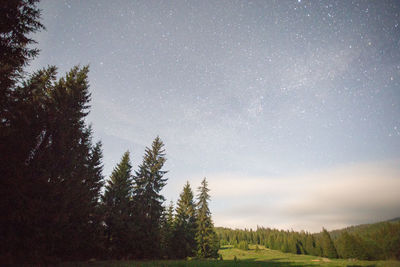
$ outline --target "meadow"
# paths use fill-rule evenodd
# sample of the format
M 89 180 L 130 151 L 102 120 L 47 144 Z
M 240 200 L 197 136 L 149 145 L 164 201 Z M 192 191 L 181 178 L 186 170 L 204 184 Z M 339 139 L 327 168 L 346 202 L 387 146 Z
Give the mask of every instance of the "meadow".
M 257 251 L 254 246 L 250 246 L 250 249 L 246 251 L 227 246 L 221 248 L 219 252 L 222 256 L 223 260 L 197 260 L 193 259 L 183 260 L 170 260 L 148 261 L 104 261 L 80 263 L 67 263 L 60 265 L 65 267 L 74 266 L 94 266 L 133 267 L 131 266 L 140 267 L 224 267 L 233 266 L 242 267 L 246 266 L 255 267 L 265 267 L 270 266 L 275 267 L 298 266 L 354 266 L 395 267 L 400 265 L 400 261 L 361 261 L 353 259 L 329 259 L 320 257 L 305 255 L 299 255 L 288 253 L 284 253 L 276 250 L 272 250 L 259 246 L 259 250 Z

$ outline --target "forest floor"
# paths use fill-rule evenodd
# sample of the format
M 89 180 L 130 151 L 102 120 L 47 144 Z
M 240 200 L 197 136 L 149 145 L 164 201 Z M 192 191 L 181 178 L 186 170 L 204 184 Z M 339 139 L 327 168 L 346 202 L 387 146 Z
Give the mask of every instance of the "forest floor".
M 91 266 L 132 267 L 228 267 L 232 266 L 237 267 L 243 267 L 247 266 L 254 267 L 265 267 L 269 266 L 276 267 L 303 266 L 343 266 L 354 267 L 358 266 L 381 267 L 400 267 L 400 261 L 363 261 L 355 260 L 329 259 L 315 256 L 303 255 L 299 255 L 288 253 L 284 253 L 276 250 L 272 250 L 259 246 L 259 251 L 256 251 L 254 246 L 250 246 L 250 250 L 246 251 L 237 249 L 230 247 L 223 247 L 219 252 L 222 256 L 224 260 L 170 260 L 148 261 L 102 261 L 87 263 L 68 263 L 60 265 L 65 267 L 74 266 Z M 234 260 L 235 256 L 237 260 Z

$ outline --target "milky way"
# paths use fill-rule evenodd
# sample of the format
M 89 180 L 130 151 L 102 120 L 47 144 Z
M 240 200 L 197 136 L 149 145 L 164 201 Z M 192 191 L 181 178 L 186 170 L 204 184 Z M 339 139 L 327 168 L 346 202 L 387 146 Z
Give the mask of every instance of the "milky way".
M 165 192 L 168 198 L 175 200 L 185 180 L 190 180 L 194 187 L 203 175 L 211 180 L 221 176 L 260 177 L 267 180 L 319 172 L 353 164 L 370 165 L 377 162 L 400 162 L 400 4 L 396 1 L 299 1 L 115 1 L 112 5 L 107 1 L 42 1 L 43 22 L 48 30 L 35 35 L 42 53 L 29 68 L 34 69 L 51 64 L 58 66 L 61 74 L 76 64 L 90 64 L 90 82 L 92 93 L 92 106 L 88 121 L 92 123 L 96 138 L 103 140 L 105 172 L 107 176 L 126 149 L 133 152 L 134 166 L 140 162 L 144 149 L 158 134 L 166 144 L 168 158 L 169 182 Z M 377 212 L 372 210 L 370 218 L 357 219 L 344 216 L 339 219 L 318 219 L 318 225 L 338 226 L 393 216 L 394 211 Z M 220 202 L 212 205 L 214 213 L 222 213 L 228 199 L 232 210 L 240 210 L 238 204 L 230 198 L 217 196 Z M 259 219 L 261 223 L 290 226 L 288 215 L 276 213 L 273 221 Z M 232 226 L 254 225 L 250 218 L 241 222 L 232 222 Z M 267 203 L 281 204 L 286 201 L 284 194 Z M 230 214 L 223 218 L 216 215 L 216 224 L 228 223 Z M 263 193 L 247 201 L 249 205 L 262 198 Z M 296 187 L 296 178 L 292 178 L 292 186 Z

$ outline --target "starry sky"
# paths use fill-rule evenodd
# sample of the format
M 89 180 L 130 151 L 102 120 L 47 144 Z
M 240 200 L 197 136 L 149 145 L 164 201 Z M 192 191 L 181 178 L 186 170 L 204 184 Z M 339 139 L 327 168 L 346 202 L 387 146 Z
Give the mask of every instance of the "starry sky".
M 309 1 L 303 0 L 285 1 L 112 1 L 99 0 L 79 1 L 60 1 L 42 0 L 39 6 L 42 10 L 42 21 L 47 30 L 34 35 L 42 52 L 29 66 L 28 72 L 50 65 L 57 65 L 61 76 L 74 65 L 90 65 L 89 79 L 92 93 L 91 112 L 87 120 L 93 127 L 95 139 L 103 141 L 104 173 L 107 178 L 125 150 L 130 150 L 134 167 L 141 162 L 144 150 L 158 134 L 166 145 L 168 185 L 162 191 L 168 201 L 176 201 L 187 179 L 195 190 L 204 176 L 209 180 L 212 199 L 210 205 L 215 225 L 242 228 L 260 225 L 286 229 L 318 231 L 323 227 L 333 229 L 354 224 L 374 222 L 400 216 L 400 162 L 400 3 L 396 1 Z

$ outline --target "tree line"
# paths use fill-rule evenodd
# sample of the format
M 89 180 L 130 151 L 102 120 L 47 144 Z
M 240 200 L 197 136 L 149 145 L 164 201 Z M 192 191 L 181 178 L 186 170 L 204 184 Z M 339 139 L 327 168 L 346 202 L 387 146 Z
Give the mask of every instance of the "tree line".
M 40 22 L 40 11 L 35 0 L 12 0 L 3 2 L 0 8 L 0 199 L 0 263 L 13 263 L 53 262 L 67 260 L 80 260 L 92 258 L 136 258 L 181 258 L 189 256 L 216 257 L 220 245 L 214 230 L 208 205 L 209 198 L 207 181 L 203 179 L 196 201 L 190 187 L 186 184 L 175 209 L 171 204 L 167 209 L 164 205 L 165 198 L 160 193 L 167 181 L 163 167 L 166 160 L 163 142 L 158 136 L 146 150 L 142 162 L 133 174 L 129 152 L 126 152 L 107 180 L 103 177 L 102 153 L 101 142 L 94 142 L 91 127 L 84 122 L 89 112 L 90 96 L 88 78 L 89 67 L 73 67 L 64 77 L 58 78 L 57 67 L 51 66 L 27 75 L 23 68 L 38 54 L 38 50 L 30 46 L 36 42 L 29 36 L 45 27 Z
M 220 239 L 221 245 L 231 245 L 240 249 L 248 250 L 248 244 L 262 245 L 268 248 L 285 252 L 297 254 L 302 254 L 333 258 L 373 260 L 400 259 L 400 220 L 393 222 L 384 222 L 368 225 L 352 227 L 346 229 L 329 232 L 325 229 L 318 233 L 288 231 L 259 227 L 254 231 L 251 229 L 237 230 L 217 227 L 216 231 Z

